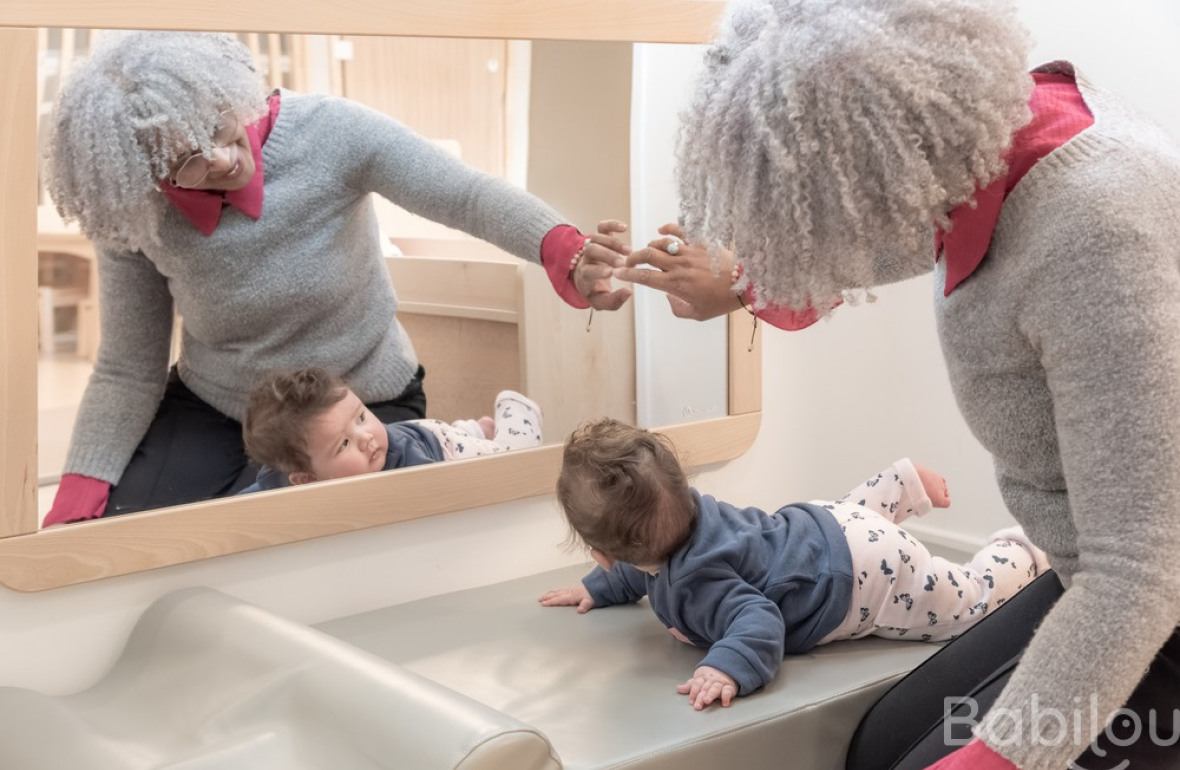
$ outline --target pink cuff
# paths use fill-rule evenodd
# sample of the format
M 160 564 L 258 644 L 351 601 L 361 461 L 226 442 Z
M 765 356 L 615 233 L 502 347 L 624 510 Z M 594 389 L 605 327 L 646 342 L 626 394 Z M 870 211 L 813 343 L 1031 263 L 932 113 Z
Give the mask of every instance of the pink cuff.
M 1020 770 L 1017 766 L 989 747 L 979 739 L 973 739 L 970 743 L 930 766 L 925 770 Z
M 575 308 L 581 309 L 590 308 L 590 303 L 577 289 L 574 283 L 571 268 L 572 261 L 587 239 L 577 228 L 569 225 L 559 225 L 550 230 L 543 239 L 541 245 L 541 262 L 555 291 L 566 303 Z
M 802 330 L 814 324 L 818 319 L 818 312 L 810 306 L 803 310 L 797 311 L 789 308 L 770 305 L 754 313 L 758 318 L 780 329 L 791 331 Z M 742 295 L 742 301 L 747 306 L 754 306 L 756 298 L 753 287 L 749 286 Z
M 109 496 L 111 485 L 104 481 L 77 474 L 65 474 L 62 478 L 51 509 L 42 523 L 43 527 L 85 520 L 100 517 L 104 512 Z

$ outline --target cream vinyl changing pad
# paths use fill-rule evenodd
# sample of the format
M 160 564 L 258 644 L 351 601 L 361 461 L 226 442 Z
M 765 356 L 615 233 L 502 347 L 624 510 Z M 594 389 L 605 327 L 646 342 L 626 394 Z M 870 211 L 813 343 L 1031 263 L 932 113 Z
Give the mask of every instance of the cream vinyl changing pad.
M 838 643 L 787 660 L 773 685 L 726 708 L 695 712 L 674 691 L 702 654 L 670 638 L 645 604 L 596 610 L 580 617 L 570 608 L 541 608 L 535 600 L 542 591 L 576 582 L 587 568 L 575 567 L 394 606 L 307 627 L 209 589 L 188 589 L 161 598 L 144 613 L 115 666 L 97 685 L 76 695 L 52 697 L 20 688 L 0 688 L 0 768 L 7 770 L 312 770 L 485 770 L 628 768 L 692 770 L 710 768 L 840 770 L 845 748 L 861 716 L 888 686 L 936 651 L 937 646 L 872 639 Z

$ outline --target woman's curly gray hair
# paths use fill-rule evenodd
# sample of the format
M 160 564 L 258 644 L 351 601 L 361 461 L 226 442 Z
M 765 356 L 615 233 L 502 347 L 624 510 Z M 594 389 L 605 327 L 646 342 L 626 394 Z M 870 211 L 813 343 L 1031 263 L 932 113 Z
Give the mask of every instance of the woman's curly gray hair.
M 733 250 L 743 270 L 740 288 L 753 284 L 759 304 L 773 303 L 799 309 L 811 304 L 823 312 L 843 292 L 895 281 L 927 271 L 933 266 L 933 227 L 948 227 L 947 213 L 1007 169 L 1002 157 L 1014 131 L 1028 121 L 1032 81 L 1027 70 L 1028 38 L 1009 3 L 998 0 L 735 0 L 707 57 L 690 110 L 684 116 L 677 157 L 682 223 L 690 240 Z
M 223 111 L 230 110 L 247 124 L 266 111 L 265 89 L 247 48 L 230 35 L 199 33 L 141 32 L 112 34 L 67 80 L 55 105 L 46 149 L 45 184 L 63 218 L 78 221 L 84 234 L 101 244 L 138 250 L 158 241 L 157 228 L 166 204 L 157 187 L 181 156 L 196 150 L 208 155 L 213 150 L 212 139 Z

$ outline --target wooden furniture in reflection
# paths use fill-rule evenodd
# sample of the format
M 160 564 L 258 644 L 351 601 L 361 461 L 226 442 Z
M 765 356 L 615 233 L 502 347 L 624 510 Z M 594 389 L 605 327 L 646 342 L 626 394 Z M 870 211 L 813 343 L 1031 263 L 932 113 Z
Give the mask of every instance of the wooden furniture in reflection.
M 399 315 L 427 372 L 425 383 L 429 416 L 447 420 L 488 415 L 496 392 L 505 389 L 519 390 L 535 400 L 543 407 L 545 443 L 560 442 L 582 420 L 592 416 L 610 416 L 633 423 L 635 415 L 635 371 L 630 306 L 616 314 L 598 313 L 589 332 L 585 330 L 588 312 L 569 309 L 556 297 L 541 267 L 522 262 L 474 239 L 432 242 L 428 239 L 395 239 L 408 254 L 386 260 L 399 298 Z M 416 251 L 463 253 L 467 256 L 414 256 Z
M 341 95 L 380 110 L 426 137 L 448 137 L 462 146 L 465 163 L 495 176 L 504 176 L 509 129 L 506 123 L 507 81 L 509 46 L 505 40 L 487 40 L 350 36 L 342 39 L 349 57 L 342 61 Z
M 36 243 L 37 254 L 66 254 L 85 261 L 87 267 L 85 283 L 72 289 L 69 298 L 78 302 L 77 338 L 76 355 L 90 362 L 96 361 L 100 338 L 98 283 L 98 261 L 93 243 L 80 233 L 75 223 L 65 224 L 50 204 L 38 207 Z M 169 363 L 174 363 L 179 357 L 182 320 L 178 314 L 174 318 Z M 58 301 L 53 297 L 40 306 L 40 316 L 43 324 L 50 303 Z M 39 290 L 39 301 L 44 295 Z
M 76 274 L 77 279 L 64 287 L 51 286 L 52 281 L 40 281 L 38 296 L 42 352 L 52 352 L 53 346 L 55 308 L 66 305 L 77 305 L 77 354 L 86 360 L 95 361 L 98 344 L 97 263 L 94 245 L 78 231 L 76 226 L 64 224 L 51 206 L 38 206 L 36 250 L 42 264 L 65 255 L 80 261 Z
M 59 328 L 60 310 L 73 308 L 75 332 L 80 336 L 85 323 L 82 308 L 89 291 L 89 263 L 71 254 L 41 251 L 38 255 L 39 349 L 42 354 L 56 352 L 58 339 L 63 335 Z

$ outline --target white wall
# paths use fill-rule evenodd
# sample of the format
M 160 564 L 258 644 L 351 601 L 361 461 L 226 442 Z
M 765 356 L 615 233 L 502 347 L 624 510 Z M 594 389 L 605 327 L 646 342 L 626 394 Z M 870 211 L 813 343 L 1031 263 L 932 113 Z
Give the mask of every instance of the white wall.
M 1019 0 L 1021 17 L 1033 33 L 1035 44 L 1031 63 L 1038 64 L 1057 59 L 1070 59 L 1092 80 L 1117 93 L 1169 130 L 1174 137 L 1180 138 L 1180 64 L 1173 53 L 1180 38 L 1180 3 L 1168 0 Z
M 21 595 L 0 589 L 0 685 L 32 687 L 57 693 L 81 689 L 98 678 L 113 660 L 139 612 L 156 596 L 182 586 L 209 585 L 301 621 L 313 622 L 451 590 L 504 580 L 582 560 L 557 548 L 565 533 L 552 499 L 540 498 L 516 504 L 495 506 L 41 594 Z M 752 450 L 740 459 L 698 476 L 698 485 L 725 499 L 770 507 L 795 499 L 838 494 L 868 472 L 904 453 L 942 468 L 950 480 L 954 507 L 917 526 L 970 541 L 1006 521 L 991 475 L 990 463 L 966 430 L 953 405 L 933 328 L 929 280 L 925 278 L 882 290 L 876 305 L 844 309 L 832 320 L 797 335 L 766 331 L 763 428 Z M 1071 56 L 1096 76 L 1143 98 L 1154 86 L 1166 103 L 1153 109 L 1178 134 L 1180 62 L 1163 55 L 1178 29 L 1177 11 L 1164 1 L 1122 3 L 1105 13 L 1105 3 L 1068 3 L 1063 0 L 1025 0 L 1025 14 L 1040 39 L 1078 47 Z M 1066 23 L 1051 16 L 1066 10 L 1083 18 Z M 1056 58 L 1043 44 L 1037 59 Z

